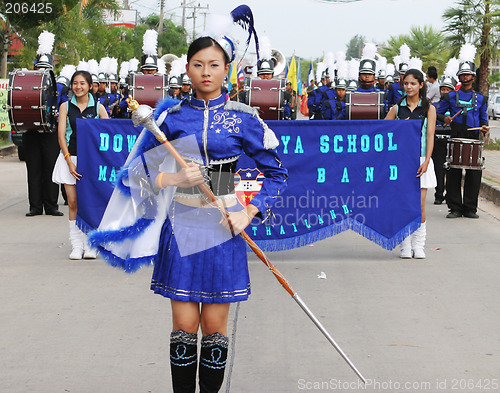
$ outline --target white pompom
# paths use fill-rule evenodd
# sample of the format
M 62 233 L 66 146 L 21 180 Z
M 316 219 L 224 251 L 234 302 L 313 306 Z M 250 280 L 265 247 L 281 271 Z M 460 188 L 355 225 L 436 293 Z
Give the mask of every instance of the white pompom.
M 411 51 L 410 48 L 407 44 L 403 44 L 400 48 L 400 54 L 401 62 L 404 63 L 408 64 L 410 60 L 411 55 Z
M 477 50 L 475 46 L 469 43 L 463 44 L 460 50 L 459 59 L 461 61 L 467 61 L 474 62 L 475 57 L 476 53 Z
M 143 45 L 142 49 L 144 54 L 150 56 L 156 56 L 157 54 L 157 43 L 158 35 L 157 31 L 150 29 L 145 32 L 143 36 Z
M 366 43 L 363 49 L 362 54 L 362 59 L 375 59 L 376 54 L 377 52 L 377 48 L 376 44 L 372 43 Z
M 39 35 L 38 40 L 39 46 L 37 52 L 38 55 L 47 54 L 51 54 L 52 52 L 55 39 L 55 35 L 54 34 L 47 31 L 44 31 Z

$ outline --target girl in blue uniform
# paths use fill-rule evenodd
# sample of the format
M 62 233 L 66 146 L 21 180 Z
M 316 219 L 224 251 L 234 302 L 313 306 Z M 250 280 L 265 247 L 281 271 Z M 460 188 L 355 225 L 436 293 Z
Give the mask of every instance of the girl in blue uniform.
M 410 69 L 405 74 L 402 80 L 405 92 L 405 94 L 396 105 L 392 107 L 385 118 L 390 120 L 397 119 L 422 119 L 420 167 L 417 170 L 417 177 L 420 177 L 421 197 L 422 225 L 412 235 L 407 237 L 401 245 L 401 258 L 416 258 L 421 259 L 425 258 L 425 254 L 424 250 L 426 237 L 426 226 L 425 203 L 428 188 L 433 188 L 437 185 L 435 174 L 432 158 L 431 158 L 434 145 L 434 139 L 436 120 L 436 110 L 426 98 L 426 85 L 425 85 L 422 72 L 416 69 Z
M 154 236 L 146 234 L 160 221 L 154 250 L 150 253 L 140 250 L 137 258 L 126 250 L 121 245 L 113 250 L 105 231 L 92 235 L 93 244 L 99 244 L 102 255 L 113 263 L 131 271 L 130 264 L 153 261 L 154 267 L 151 288 L 154 292 L 171 299 L 173 330 L 171 334 L 170 356 L 173 388 L 174 392 L 195 392 L 197 370 L 199 374 L 200 392 L 218 392 L 223 381 L 228 345 L 227 326 L 230 303 L 246 300 L 250 293 L 250 286 L 245 241 L 238 234 L 248 226 L 255 216 L 265 216 L 286 187 L 287 171 L 283 168 L 275 150 L 278 145 L 276 136 L 259 117 L 256 110 L 244 104 L 228 100 L 222 86 L 234 56 L 234 45 L 225 37 L 216 39 L 206 36 L 197 39 L 190 45 L 187 56 L 186 74 L 191 78 L 194 94 L 179 101 L 167 100 L 156 109 L 157 124 L 189 164 L 188 168 L 167 169 L 165 148 L 157 142 L 143 142 L 150 138 L 149 131 L 143 131 L 135 144 L 139 146 L 127 161 L 129 185 L 141 173 L 139 183 L 145 185 L 156 199 L 173 192 L 168 208 L 168 218 L 161 218 L 161 203 L 151 202 L 142 210 L 154 209 L 154 213 L 147 213 L 136 223 L 155 221 L 147 229 L 116 231 L 111 235 L 115 239 L 125 233 L 142 247 Z M 265 177 L 260 191 L 246 207 L 239 203 L 234 190 L 234 174 L 238 158 L 243 153 L 253 158 Z M 216 204 L 209 204 L 198 186 L 204 183 L 210 187 L 217 200 Z M 108 210 L 113 211 L 113 195 L 100 227 L 105 230 L 104 222 L 112 222 L 108 227 L 116 229 L 117 225 L 107 218 Z M 221 214 L 216 205 L 224 206 L 229 212 L 229 223 Z M 200 357 L 198 366 L 198 332 L 202 332 Z M 117 216 L 122 214 L 124 206 L 117 203 Z M 188 146 L 187 140 L 194 141 L 195 149 Z M 144 170 L 137 169 L 136 162 L 142 167 L 145 161 Z M 145 192 L 141 193 L 128 192 L 132 197 Z

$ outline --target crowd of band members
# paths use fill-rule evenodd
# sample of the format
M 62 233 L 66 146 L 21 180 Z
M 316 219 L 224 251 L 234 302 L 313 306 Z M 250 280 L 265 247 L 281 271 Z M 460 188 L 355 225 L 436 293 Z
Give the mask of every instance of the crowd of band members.
M 435 194 L 435 204 L 440 204 L 447 200 L 450 211 L 449 218 L 464 216 L 476 217 L 477 202 L 481 178 L 481 170 L 467 170 L 465 177 L 465 190 L 462 198 L 460 188 L 462 173 L 459 169 L 445 170 L 447 142 L 445 136 L 475 139 L 480 139 L 480 131 L 470 132 L 466 128 L 479 127 L 488 124 L 487 113 L 487 98 L 475 92 L 471 87 L 475 77 L 475 66 L 472 62 L 473 72 L 464 74 L 472 77 L 459 77 L 459 84 L 452 78 L 443 78 L 439 82 L 436 69 L 432 67 L 428 68 L 427 75 L 429 92 L 428 97 L 437 108 L 438 118 L 436 142 L 433 156 L 438 184 Z M 291 83 L 287 81 L 283 97 L 283 111 L 280 118 L 286 120 L 296 120 L 300 99 L 307 99 L 308 115 L 310 120 L 346 120 L 346 98 L 349 92 L 371 93 L 379 92 L 383 97 L 385 111 L 397 103 L 404 93 L 404 88 L 398 83 L 409 67 L 402 62 L 394 76 L 386 75 L 382 72 L 375 74 L 375 62 L 369 59 L 361 62 L 358 81 L 332 78 L 327 70 L 323 71 L 319 84 L 312 80 L 301 98 L 291 87 Z M 29 216 L 42 214 L 43 210 L 50 215 L 62 215 L 57 206 L 57 190 L 53 184 L 41 185 L 39 179 L 46 176 L 37 172 L 43 171 L 49 173 L 49 166 L 58 151 L 56 138 L 48 145 L 53 145 L 50 155 L 42 152 L 49 136 L 44 137 L 28 131 L 24 137 L 24 143 L 28 157 L 27 161 L 30 207 Z M 102 73 L 93 76 L 92 94 L 105 108 L 111 118 L 129 118 L 129 113 L 126 100 L 129 94 L 127 80 L 118 80 L 117 76 Z M 191 82 L 186 75 L 169 77 L 168 97 L 179 100 L 191 94 Z M 69 82 L 66 78 L 57 78 L 58 107 L 71 97 Z M 228 91 L 230 99 L 235 101 L 246 102 L 245 81 L 242 79 Z M 257 76 L 262 79 L 273 79 L 273 62 L 262 60 L 257 65 Z M 157 74 L 156 58 L 153 64 L 142 63 L 140 74 Z M 449 115 L 462 110 L 468 104 L 469 108 L 449 124 Z M 52 64 L 45 65 L 39 62 L 36 68 L 51 68 Z M 463 78 L 467 79 L 467 87 L 459 88 Z M 48 155 L 52 157 L 49 161 L 44 158 Z M 448 187 L 445 181 L 446 176 L 448 180 Z

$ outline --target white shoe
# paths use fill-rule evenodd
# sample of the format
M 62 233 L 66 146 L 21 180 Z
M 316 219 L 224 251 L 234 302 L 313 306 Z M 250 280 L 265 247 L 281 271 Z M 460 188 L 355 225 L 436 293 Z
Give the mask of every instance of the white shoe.
M 91 247 L 88 241 L 87 235 L 82 232 L 83 238 L 83 252 L 84 250 L 83 257 L 85 259 L 96 259 L 97 255 L 97 250 Z
M 425 259 L 426 257 L 424 249 L 426 240 L 426 222 L 423 222 L 417 230 L 413 233 L 411 244 L 414 251 L 414 258 L 419 259 Z
M 97 251 L 94 249 L 90 248 L 86 248 L 84 249 L 83 258 L 86 259 L 96 259 L 97 257 Z
M 425 252 L 423 248 L 415 248 L 414 251 L 414 258 L 417 259 L 425 259 L 426 257 Z
M 70 220 L 69 223 L 70 230 L 69 233 L 70 242 L 72 247 L 72 251 L 69 256 L 69 259 L 74 260 L 81 260 L 83 256 L 83 250 L 84 246 L 83 239 L 83 234 L 80 229 L 76 225 L 76 220 Z
M 411 241 L 412 235 L 408 235 L 403 241 L 400 245 L 400 258 L 405 259 L 410 259 L 412 258 L 412 254 Z
M 83 256 L 83 249 L 81 248 L 73 248 L 71 254 L 70 252 L 69 259 L 72 260 L 81 260 Z

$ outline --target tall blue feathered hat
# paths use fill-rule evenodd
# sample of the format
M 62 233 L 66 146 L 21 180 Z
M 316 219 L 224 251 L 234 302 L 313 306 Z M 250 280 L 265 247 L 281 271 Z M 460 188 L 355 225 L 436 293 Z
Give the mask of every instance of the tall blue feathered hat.
M 254 26 L 254 20 L 252 10 L 246 5 L 240 5 L 231 11 L 230 15 L 211 15 L 209 20 L 207 22 L 207 30 L 204 35 L 209 36 L 218 42 L 228 56 L 230 62 L 234 61 L 236 54 L 236 45 L 230 34 L 231 30 L 233 24 L 239 24 L 248 34 L 245 51 L 242 57 L 244 57 L 253 35 L 255 42 L 257 57 L 259 52 L 259 45 L 257 33 Z

